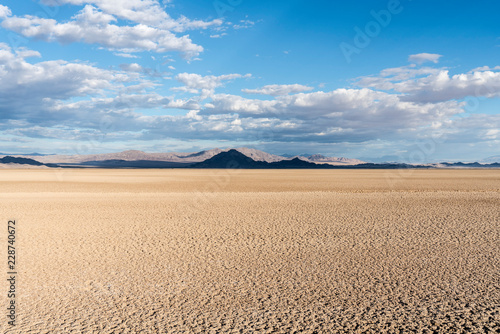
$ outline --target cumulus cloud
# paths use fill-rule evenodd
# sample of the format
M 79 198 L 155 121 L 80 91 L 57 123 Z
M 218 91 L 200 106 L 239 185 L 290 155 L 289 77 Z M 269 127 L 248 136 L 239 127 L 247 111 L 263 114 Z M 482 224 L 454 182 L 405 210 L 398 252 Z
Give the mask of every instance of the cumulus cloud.
M 117 57 L 130 58 L 140 58 L 137 56 L 132 54 L 126 53 L 115 52 L 114 55 L 119 56 Z
M 318 127 L 315 132 L 321 132 L 328 127 L 344 129 L 354 128 L 358 130 L 365 129 L 376 129 L 377 133 L 386 132 L 393 132 L 398 130 L 418 127 L 451 117 L 462 112 L 462 104 L 455 101 L 448 101 L 441 103 L 432 103 L 424 104 L 402 101 L 397 95 L 374 91 L 369 89 L 338 89 L 330 92 L 303 93 L 279 97 L 273 100 L 246 99 L 239 96 L 224 94 L 218 94 L 214 96 L 211 102 L 206 104 L 201 114 L 227 114 L 236 113 L 243 117 L 264 118 L 277 118 L 294 121 L 298 120 L 312 124 L 313 122 Z
M 455 97 L 476 91 L 470 87 L 495 87 L 499 73 L 495 68 L 481 68 L 457 76 L 449 75 L 446 70 L 412 65 L 384 70 L 378 76 L 357 79 L 367 87 L 343 88 L 327 91 L 311 91 L 312 87 L 298 85 L 271 85 L 242 91 L 257 94 L 266 94 L 272 96 L 262 99 L 215 92 L 235 80 L 252 76 L 235 73 L 203 76 L 195 73 L 180 73 L 174 78 L 183 85 L 174 89 L 199 94 L 193 97 L 160 95 L 159 80 L 148 80 L 148 69 L 136 63 L 122 64 L 118 70 L 102 69 L 90 64 L 80 62 L 27 60 L 28 57 L 41 57 L 38 52 L 26 49 L 13 50 L 5 44 L 0 44 L 0 130 L 9 138 L 47 138 L 58 139 L 62 142 L 84 140 L 89 136 L 99 135 L 103 121 L 112 125 L 113 131 L 102 141 L 163 140 L 167 138 L 197 140 L 220 140 L 248 142 L 269 142 L 286 148 L 286 143 L 293 142 L 304 147 L 311 144 L 395 142 L 415 140 L 438 134 L 446 134 L 449 141 L 456 143 L 469 140 L 491 144 L 500 140 L 500 120 L 498 115 L 472 115 L 463 118 L 465 103 Z M 484 96 L 497 96 L 494 91 L 480 93 Z
M 412 65 L 385 69 L 381 71 L 378 75 L 372 76 L 366 76 L 358 78 L 357 85 L 364 87 L 368 87 L 380 90 L 394 90 L 396 83 L 412 80 L 429 76 L 440 72 L 440 69 L 429 67 L 417 67 L 413 63 Z
M 216 76 L 211 75 L 207 76 L 202 76 L 198 74 L 192 73 L 180 73 L 174 78 L 178 81 L 184 84 L 184 86 L 178 87 L 173 88 L 172 90 L 177 91 L 181 91 L 193 93 L 198 93 L 200 90 L 211 93 L 218 87 L 222 86 L 224 82 L 240 78 L 247 78 L 251 77 L 251 74 L 241 75 L 243 74 L 231 74 Z
M 424 78 L 419 79 L 414 82 L 400 83 L 398 89 L 403 92 L 410 94 L 406 99 L 418 101 L 444 101 L 454 99 L 462 99 L 466 97 L 496 97 L 500 96 L 500 72 L 496 71 L 487 71 L 457 74 L 450 76 L 448 70 L 443 70 L 437 74 Z
M 147 24 L 152 24 L 160 22 L 168 18 L 168 15 L 163 10 L 157 1 L 147 0 L 122 0 L 118 3 L 113 0 L 41 0 L 42 3 L 49 6 L 59 6 L 67 4 L 82 6 L 81 5 L 91 4 L 97 7 L 104 12 L 120 18 L 135 22 Z
M 208 36 L 211 38 L 221 38 L 226 35 L 228 34 L 226 33 L 223 33 L 219 34 L 215 34 Z
M 293 93 L 297 93 L 301 92 L 310 91 L 314 89 L 313 87 L 306 86 L 298 84 L 294 84 L 290 85 L 267 85 L 261 88 L 257 89 L 243 89 L 242 92 L 249 94 L 259 94 L 275 96 L 286 95 Z
M 418 54 L 410 55 L 408 59 L 409 61 L 414 63 L 421 64 L 425 62 L 429 62 L 438 63 L 439 59 L 443 56 L 442 55 L 436 54 L 425 53 L 422 53 Z
M 245 20 L 241 20 L 236 24 L 233 25 L 233 28 L 236 29 L 244 29 L 252 27 L 255 25 L 255 22 L 247 19 Z
M 119 65 L 121 69 L 125 71 L 136 72 L 141 73 L 139 72 L 144 72 L 144 68 L 140 65 L 136 63 L 132 63 L 128 64 L 121 64 Z
M 223 20 L 217 19 L 209 21 L 197 20 L 191 20 L 184 16 L 174 20 L 164 9 L 158 1 L 154 0 L 121 0 L 118 4 L 116 0 L 44 0 L 41 2 L 48 5 L 57 6 L 66 4 L 79 5 L 84 5 L 89 4 L 98 8 L 105 13 L 121 19 L 150 26 L 157 27 L 177 32 L 183 32 L 189 30 L 193 30 L 206 29 L 210 27 L 220 26 Z
M 41 56 L 38 52 L 22 49 L 14 51 L 6 44 L 0 44 L 0 121 L 18 120 L 23 122 L 15 126 L 37 125 L 41 126 L 62 123 L 67 125 L 80 126 L 100 117 L 101 113 L 114 113 L 118 115 L 123 112 L 128 112 L 135 109 L 162 108 L 190 109 L 199 108 L 198 103 L 188 100 L 176 100 L 149 91 L 158 84 L 143 78 L 144 69 L 136 64 L 122 66 L 126 71 L 105 70 L 83 63 L 73 63 L 61 60 L 55 61 L 27 62 L 25 58 Z M 8 123 L 10 127 L 16 124 Z
M 483 67 L 478 67 L 471 70 L 469 73 L 473 72 L 490 71 L 500 70 L 500 66 L 496 66 L 492 68 L 488 66 L 481 66 Z
M 30 101 L 41 101 L 45 99 L 66 99 L 79 96 L 86 96 L 98 94 L 111 87 L 111 82 L 122 82 L 128 79 L 122 74 L 100 69 L 83 63 L 70 63 L 62 60 L 41 62 L 34 64 L 26 62 L 25 57 L 39 56 L 38 52 L 22 49 L 15 54 L 7 44 L 0 44 L 0 93 L 2 100 L 21 105 Z
M 94 1 L 94 3 L 107 11 L 102 11 L 92 5 L 88 4 L 68 22 L 60 23 L 53 19 L 49 19 L 28 15 L 22 17 L 14 16 L 3 16 L 2 26 L 26 37 L 49 41 L 56 41 L 64 44 L 67 43 L 82 42 L 90 44 L 96 44 L 109 49 L 120 51 L 122 55 L 142 51 L 149 51 L 161 53 L 173 51 L 180 52 L 186 58 L 193 58 L 203 51 L 203 47 L 192 42 L 189 35 L 177 36 L 175 32 L 182 32 L 188 29 L 205 29 L 213 25 L 218 25 L 222 22 L 216 21 L 207 22 L 201 21 L 191 21 L 184 17 L 176 20 L 170 19 L 164 11 L 157 12 L 157 3 L 150 1 L 125 1 L 123 6 L 111 5 L 112 1 Z M 126 19 L 139 23 L 135 25 L 119 25 L 117 17 Z M 73 4 L 84 4 L 90 1 L 76 1 L 66 1 Z M 0 9 L 0 13 L 6 12 L 6 9 Z M 149 16 L 151 11 L 158 14 Z M 152 20 L 156 22 L 147 21 Z
M 379 90 L 392 91 L 405 94 L 403 100 L 419 102 L 436 102 L 469 97 L 493 97 L 500 96 L 500 68 L 491 69 L 487 66 L 470 72 L 450 75 L 448 69 L 420 68 L 411 67 L 406 66 L 382 71 L 378 76 L 373 76 L 360 78 L 357 84 L 363 87 L 368 87 Z
M 12 15 L 11 11 L 7 6 L 1 5 L 0 6 L 0 18 L 5 18 Z

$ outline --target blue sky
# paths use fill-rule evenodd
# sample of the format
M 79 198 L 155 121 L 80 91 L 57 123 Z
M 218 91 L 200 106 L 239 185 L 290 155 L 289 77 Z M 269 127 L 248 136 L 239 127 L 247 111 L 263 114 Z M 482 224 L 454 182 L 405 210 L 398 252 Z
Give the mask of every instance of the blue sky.
M 194 151 L 211 148 L 248 146 L 279 154 L 321 153 L 326 155 L 368 159 L 389 156 L 405 162 L 427 162 L 439 160 L 477 160 L 500 154 L 500 26 L 497 22 L 500 5 L 497 1 L 465 2 L 401 0 L 341 2 L 333 1 L 298 1 L 218 0 L 214 1 L 94 0 L 44 0 L 40 1 L 0 1 L 0 152 L 15 153 L 33 152 L 75 154 L 100 153 L 136 149 L 152 152 L 177 151 Z

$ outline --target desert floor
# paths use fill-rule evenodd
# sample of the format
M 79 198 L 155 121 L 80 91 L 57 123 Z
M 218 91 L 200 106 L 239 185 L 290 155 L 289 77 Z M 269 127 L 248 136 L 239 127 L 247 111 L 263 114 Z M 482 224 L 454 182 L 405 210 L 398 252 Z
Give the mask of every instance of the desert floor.
M 1 310 L 0 332 L 19 333 L 355 333 L 462 333 L 500 332 L 500 170 L 333 170 L 327 171 L 299 170 L 230 171 L 226 170 L 75 170 L 1 170 L 0 178 L 1 257 L 6 278 L 7 250 L 7 221 L 14 218 L 17 222 L 18 320 L 13 330 L 7 323 L 7 280 L 0 279 Z

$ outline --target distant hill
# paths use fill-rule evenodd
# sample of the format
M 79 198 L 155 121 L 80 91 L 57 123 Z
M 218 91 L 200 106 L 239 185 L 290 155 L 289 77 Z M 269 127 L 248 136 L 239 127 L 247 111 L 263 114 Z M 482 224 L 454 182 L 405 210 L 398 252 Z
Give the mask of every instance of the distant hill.
M 321 154 L 315 154 L 305 153 L 303 154 L 295 155 L 287 154 L 283 154 L 280 156 L 287 158 L 299 158 L 299 159 L 315 163 L 324 163 L 334 165 L 353 165 L 365 163 L 365 161 L 357 159 L 348 158 L 342 157 L 331 157 L 325 156 Z
M 261 161 L 256 161 L 240 152 L 234 149 L 232 149 L 226 152 L 222 152 L 202 162 L 196 163 L 190 166 L 193 168 L 219 168 L 226 169 L 224 168 L 235 169 L 239 168 L 244 169 L 266 168 L 269 163 Z
M 318 164 L 306 161 L 302 159 L 298 158 L 295 158 L 291 160 L 283 160 L 278 162 L 270 163 L 268 168 L 285 169 L 325 169 L 331 168 L 334 167 L 328 164 Z
M 240 147 L 241 148 L 236 148 L 235 150 L 251 158 L 256 161 L 261 161 L 270 163 L 280 161 L 288 159 L 286 158 L 278 155 L 270 154 L 266 152 L 252 148 Z
M 318 164 L 306 161 L 299 158 L 295 158 L 291 160 L 283 160 L 270 163 L 262 161 L 256 161 L 240 152 L 234 149 L 224 152 L 222 152 L 215 156 L 202 162 L 191 165 L 191 168 L 214 168 L 256 169 L 326 169 L 361 168 L 403 168 L 403 165 L 385 165 L 363 164 L 352 166 L 335 166 L 327 164 Z
M 45 164 L 33 159 L 27 158 L 7 156 L 0 158 L 0 163 L 3 164 L 15 164 L 22 165 L 37 166 L 58 167 L 60 167 L 58 165 L 54 164 Z
M 2 158 L 0 158 L 0 163 L 4 163 L 5 164 L 9 163 L 24 164 L 37 166 L 41 166 L 44 165 L 44 164 L 38 161 L 32 159 L 26 158 L 14 157 L 10 156 L 6 156 Z
M 436 167 L 450 167 L 471 168 L 496 168 L 500 167 L 500 163 L 489 163 L 491 164 L 486 163 L 482 163 L 474 162 L 470 163 L 456 162 L 455 163 L 443 162 L 445 163 L 433 164 Z
M 492 156 L 487 158 L 480 161 L 482 163 L 500 163 L 500 155 L 496 155 L 498 156 Z

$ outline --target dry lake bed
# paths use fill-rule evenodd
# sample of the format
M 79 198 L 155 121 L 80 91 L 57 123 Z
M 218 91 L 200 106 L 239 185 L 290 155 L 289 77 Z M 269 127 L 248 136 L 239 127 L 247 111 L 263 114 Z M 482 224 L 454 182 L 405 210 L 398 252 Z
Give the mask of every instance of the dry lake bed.
M 1 333 L 405 333 L 499 333 L 500 326 L 500 170 L 101 170 L 77 169 L 18 170 L 8 169 L 0 172 L 1 259 L 4 263 L 0 289 L 2 314 L 0 328 Z M 16 221 L 16 326 L 8 325 L 9 282 L 7 272 L 8 220 Z

